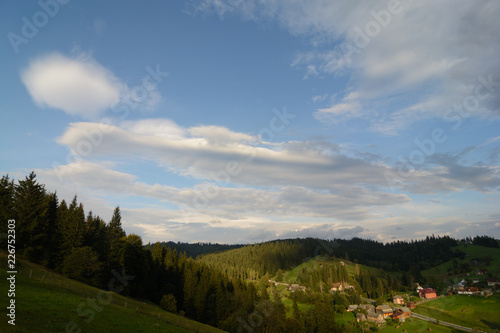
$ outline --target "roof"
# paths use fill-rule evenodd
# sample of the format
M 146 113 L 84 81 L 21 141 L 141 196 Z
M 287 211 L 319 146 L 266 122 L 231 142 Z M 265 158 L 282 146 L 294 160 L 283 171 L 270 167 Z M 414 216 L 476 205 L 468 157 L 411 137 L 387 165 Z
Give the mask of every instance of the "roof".
M 394 298 L 398 298 L 402 299 L 403 297 L 401 295 L 397 295 L 395 296 L 394 297 Z
M 367 317 L 376 318 L 378 318 L 383 315 L 373 312 L 371 311 L 367 313 Z
M 400 312 L 405 313 L 411 312 L 407 307 L 402 307 L 398 308 L 398 311 L 402 311 Z
M 389 305 L 385 304 L 377 306 L 377 309 L 382 310 L 388 310 L 392 311 L 392 309 Z
M 421 293 L 425 294 L 428 293 L 436 293 L 438 292 L 434 289 L 430 288 L 423 288 L 425 289 L 421 290 Z

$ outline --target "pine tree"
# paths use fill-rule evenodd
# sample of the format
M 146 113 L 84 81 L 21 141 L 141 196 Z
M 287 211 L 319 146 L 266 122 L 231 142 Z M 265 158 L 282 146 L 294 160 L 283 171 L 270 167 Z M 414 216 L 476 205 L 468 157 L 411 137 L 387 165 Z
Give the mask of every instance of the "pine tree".
M 62 260 L 71 253 L 73 248 L 82 246 L 84 241 L 85 231 L 85 218 L 83 206 L 78 204 L 76 194 L 68 208 L 64 199 L 61 203 L 57 212 L 57 225 L 61 235 L 61 254 Z
M 121 213 L 119 207 L 116 207 L 112 217 L 107 228 L 107 236 L 109 248 L 108 257 L 108 268 L 111 272 L 112 269 L 119 269 L 120 265 L 120 261 L 125 243 L 125 239 L 124 238 L 126 235 L 122 228 L 121 223 Z
M 24 180 L 20 180 L 15 188 L 14 195 L 14 213 L 16 217 L 16 240 L 17 250 L 22 253 L 30 260 L 39 263 L 45 251 L 44 247 L 47 243 L 48 235 L 45 230 L 47 222 L 48 204 L 46 197 L 45 187 L 37 182 L 35 173 L 31 172 Z
M 145 266 L 145 251 L 142 244 L 142 240 L 140 236 L 133 234 L 126 236 L 124 236 L 125 240 L 120 262 L 121 266 L 124 267 L 128 275 L 134 276 L 134 279 L 131 279 L 125 289 L 125 292 L 135 297 L 141 296 L 145 293 L 140 288 L 144 281 L 144 278 L 150 268 Z
M 57 259 L 60 252 L 60 239 L 61 235 L 57 225 L 57 211 L 59 205 L 57 195 L 58 194 L 54 193 L 47 196 L 48 206 L 46 223 L 45 230 L 47 234 L 47 242 L 44 247 L 45 251 L 42 263 L 43 264 L 50 268 L 54 268 L 57 262 Z

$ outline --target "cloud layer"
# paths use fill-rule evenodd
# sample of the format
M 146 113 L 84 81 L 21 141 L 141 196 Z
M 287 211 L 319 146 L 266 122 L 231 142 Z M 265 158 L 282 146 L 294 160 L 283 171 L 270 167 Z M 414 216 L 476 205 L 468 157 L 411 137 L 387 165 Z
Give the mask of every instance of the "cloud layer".
M 415 194 L 441 197 L 468 191 L 480 193 L 498 193 L 500 186 L 500 173 L 497 167 L 476 163 L 474 159 L 495 160 L 497 138 L 455 153 L 429 155 L 424 166 L 408 170 L 397 162 L 380 156 L 343 149 L 343 145 L 321 142 L 298 141 L 263 143 L 253 134 L 235 132 L 225 127 L 206 125 L 184 128 L 168 119 L 148 119 L 124 122 L 118 126 L 87 122 L 73 123 L 57 141 L 71 150 L 72 154 L 65 165 L 57 165 L 51 170 L 36 170 L 50 188 L 55 188 L 62 195 L 70 196 L 75 193 L 64 193 L 69 189 L 92 198 L 116 197 L 117 202 L 131 200 L 131 206 L 121 205 L 128 214 L 130 228 L 155 237 L 166 236 L 185 228 L 197 235 L 196 227 L 204 227 L 207 234 L 219 232 L 250 237 L 250 233 L 258 240 L 287 237 L 329 234 L 336 235 L 356 226 L 361 227 L 350 231 L 354 235 L 377 237 L 379 231 L 389 226 L 400 227 L 411 223 L 418 231 L 418 220 L 429 225 L 428 229 L 440 230 L 431 216 L 443 211 L 449 213 L 449 219 L 461 220 L 466 229 L 466 221 L 454 216 L 462 214 L 446 208 L 450 205 L 439 200 L 424 204 L 411 199 Z M 175 186 L 160 181 L 150 183 L 134 175 L 127 167 L 131 162 L 159 167 L 158 179 L 177 177 L 186 179 L 195 184 L 188 186 Z M 384 240 L 403 236 L 404 232 L 388 228 Z M 150 202 L 145 208 L 134 208 L 137 200 Z M 227 241 L 221 236 L 218 241 Z
M 239 15 L 246 20 L 275 22 L 282 28 L 294 35 L 306 37 L 310 41 L 309 50 L 298 50 L 292 66 L 304 69 L 306 78 L 322 77 L 327 75 L 348 77 L 349 83 L 343 92 L 334 91 L 337 97 L 332 103 L 325 102 L 314 114 L 319 121 L 336 124 L 356 118 L 362 118 L 370 122 L 370 130 L 394 136 L 413 122 L 431 118 L 442 118 L 444 112 L 468 97 L 473 96 L 483 77 L 492 76 L 496 92 L 492 92 L 477 105 L 470 105 L 470 116 L 499 118 L 500 114 L 500 70 L 500 40 L 496 34 L 499 28 L 500 2 L 493 0 L 480 2 L 460 1 L 381 1 L 333 1 L 315 0 L 237 1 L 202 0 L 195 2 L 196 11 L 217 13 L 221 19 L 229 15 Z

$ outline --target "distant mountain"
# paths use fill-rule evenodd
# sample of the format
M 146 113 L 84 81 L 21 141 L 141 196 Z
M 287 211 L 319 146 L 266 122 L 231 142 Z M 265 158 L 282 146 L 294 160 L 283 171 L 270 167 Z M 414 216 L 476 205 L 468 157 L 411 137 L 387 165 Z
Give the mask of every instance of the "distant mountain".
M 382 269 L 388 272 L 403 272 L 403 283 L 409 285 L 417 280 L 421 280 L 420 271 L 434 267 L 456 258 L 463 259 L 466 254 L 457 247 L 461 241 L 445 236 L 441 237 L 432 235 L 421 240 L 407 242 L 399 241 L 384 244 L 376 241 L 357 238 L 347 240 L 343 239 L 325 240 L 310 238 L 300 239 L 278 240 L 244 246 L 224 252 L 208 254 L 199 257 L 198 260 L 222 270 L 231 276 L 235 276 L 245 279 L 258 279 L 267 274 L 274 276 L 278 270 L 289 270 L 306 260 L 319 255 L 336 258 L 340 258 L 361 264 Z M 494 239 L 484 236 L 480 238 L 470 239 L 470 242 L 495 243 Z
M 173 252 L 174 248 L 179 254 L 184 252 L 187 257 L 191 257 L 194 259 L 200 255 L 219 252 L 240 248 L 246 245 L 232 245 L 213 243 L 189 243 L 175 242 L 169 241 L 167 242 L 161 242 L 160 244 L 172 249 Z M 150 244 L 145 247 L 150 248 L 156 244 Z

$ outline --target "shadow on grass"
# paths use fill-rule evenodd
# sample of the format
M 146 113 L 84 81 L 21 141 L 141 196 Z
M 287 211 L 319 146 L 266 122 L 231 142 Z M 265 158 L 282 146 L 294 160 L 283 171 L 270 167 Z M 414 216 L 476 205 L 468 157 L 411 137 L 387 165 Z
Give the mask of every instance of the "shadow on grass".
M 496 329 L 500 330 L 500 323 L 498 321 L 494 322 L 491 322 L 491 321 L 484 319 L 479 320 L 486 325 L 491 329 Z

